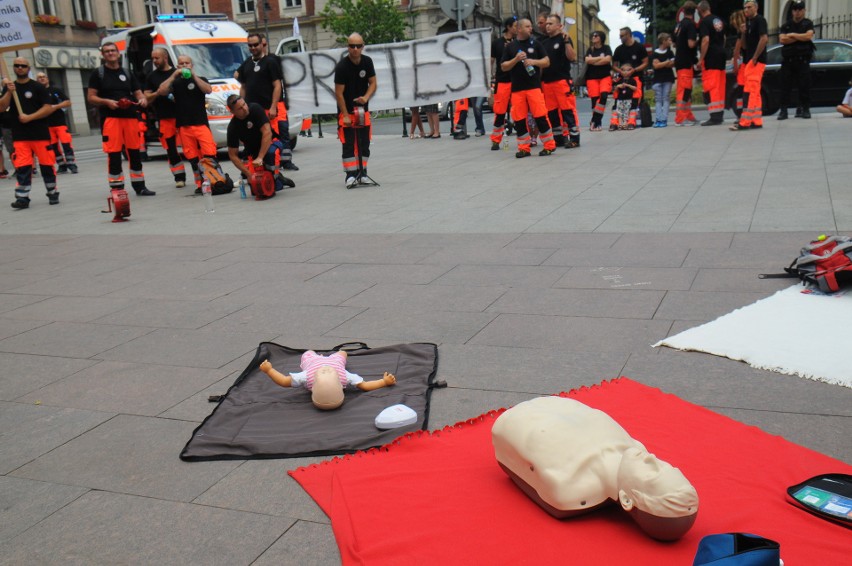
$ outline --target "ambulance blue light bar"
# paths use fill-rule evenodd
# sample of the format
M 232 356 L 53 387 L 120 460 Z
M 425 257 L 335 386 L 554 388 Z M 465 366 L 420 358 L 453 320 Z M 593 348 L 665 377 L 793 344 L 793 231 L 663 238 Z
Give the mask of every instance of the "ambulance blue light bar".
M 217 21 L 227 21 L 228 19 L 227 15 L 223 13 L 216 13 L 200 15 L 173 13 L 175 14 L 158 14 L 156 18 L 158 22 L 192 21 L 208 21 L 212 20 Z

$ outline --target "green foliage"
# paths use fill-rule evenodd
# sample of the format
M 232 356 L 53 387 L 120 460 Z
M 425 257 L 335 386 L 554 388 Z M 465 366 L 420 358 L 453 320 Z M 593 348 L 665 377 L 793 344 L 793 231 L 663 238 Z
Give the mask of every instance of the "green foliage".
M 389 43 L 406 39 L 406 29 L 408 25 L 402 12 L 397 9 L 399 3 L 392 0 L 329 0 L 319 15 L 323 17 L 322 27 L 336 34 L 336 42 L 346 45 L 348 35 L 357 32 L 362 36 L 366 44 L 372 44 Z
M 657 10 L 657 33 L 663 32 L 672 33 L 676 24 L 676 13 L 685 0 L 656 0 Z M 622 0 L 622 4 L 630 11 L 636 14 L 646 22 L 647 30 L 640 30 L 647 34 L 651 32 L 651 25 L 653 18 L 653 2 L 646 0 Z M 718 16 L 727 23 L 731 13 L 742 8 L 743 0 L 711 0 L 710 4 L 712 13 Z M 656 45 L 656 38 L 646 38 L 651 45 Z M 696 11 L 696 20 L 700 17 Z M 614 35 L 616 43 L 618 36 Z M 694 0 L 697 5 L 699 0 Z M 726 33 L 732 33 L 729 29 Z

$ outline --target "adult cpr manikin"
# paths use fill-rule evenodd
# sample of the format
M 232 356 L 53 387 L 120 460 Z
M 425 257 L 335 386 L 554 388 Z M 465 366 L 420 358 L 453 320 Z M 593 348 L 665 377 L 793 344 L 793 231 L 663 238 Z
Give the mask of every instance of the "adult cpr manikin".
M 605 413 L 572 399 L 560 397 L 540 397 L 517 405 L 503 413 L 495 422 L 492 429 L 492 439 L 498 463 L 522 490 L 554 517 L 563 518 L 585 513 L 617 500 L 648 535 L 659 540 L 676 540 L 685 534 L 694 523 L 698 509 L 698 497 L 695 489 L 678 469 L 650 454 L 641 443 L 634 439 L 614 420 Z

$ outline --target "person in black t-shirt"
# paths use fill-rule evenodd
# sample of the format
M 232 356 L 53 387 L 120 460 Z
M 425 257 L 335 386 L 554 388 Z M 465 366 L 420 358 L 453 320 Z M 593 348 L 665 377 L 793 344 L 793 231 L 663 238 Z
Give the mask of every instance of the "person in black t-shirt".
M 674 34 L 676 54 L 675 58 L 676 80 L 677 84 L 676 91 L 676 105 L 675 124 L 679 126 L 692 126 L 698 123 L 692 111 L 692 94 L 694 75 L 694 67 L 697 61 L 698 30 L 694 18 L 697 5 L 691 0 L 687 0 L 683 6 L 684 17 L 675 27 Z
M 227 180 L 217 160 L 217 147 L 208 123 L 206 107 L 206 96 L 212 92 L 212 87 L 205 77 L 198 76 L 193 71 L 192 59 L 187 55 L 178 56 L 178 68 L 174 70 L 167 79 L 162 82 L 157 91 L 159 97 L 166 98 L 171 93 L 174 100 L 177 127 L 182 141 L 183 152 L 190 164 L 194 173 L 197 194 L 201 194 L 202 180 L 206 176 L 216 194 L 227 192 Z
M 700 50 L 700 61 L 702 65 L 702 80 L 704 91 L 704 99 L 707 104 L 710 115 L 709 119 L 701 123 L 702 126 L 710 126 L 722 124 L 725 104 L 725 87 L 726 83 L 725 70 L 726 57 L 724 47 L 725 43 L 724 22 L 718 17 L 711 13 L 709 1 L 703 0 L 698 4 L 698 10 L 701 17 L 699 24 Z
M 137 108 L 147 108 L 147 101 L 135 76 L 121 67 L 119 61 L 119 50 L 114 42 L 106 42 L 100 48 L 105 63 L 91 74 L 87 91 L 87 99 L 90 104 L 99 108 L 102 126 L 103 150 L 108 156 L 108 182 L 111 190 L 124 190 L 124 180 L 122 162 L 122 150 L 126 149 L 130 165 L 131 186 L 138 196 L 152 196 L 157 193 L 146 188 L 140 152 L 141 142 L 137 117 Z
M 15 82 L 4 77 L 2 96 L 0 96 L 0 112 L 9 112 L 14 148 L 14 164 L 16 171 L 15 201 L 10 205 L 16 209 L 27 209 L 30 202 L 29 194 L 31 186 L 34 162 L 33 155 L 38 159 L 42 176 L 50 204 L 59 204 L 59 193 L 56 189 L 55 156 L 49 148 L 50 142 L 50 135 L 47 117 L 54 111 L 47 90 L 39 83 L 30 79 L 28 75 L 30 66 L 27 59 L 18 57 L 13 60 Z M 15 93 L 20 104 L 20 112 L 17 104 L 13 99 Z
M 590 98 L 593 113 L 590 125 L 590 131 L 601 131 L 602 118 L 606 108 L 607 98 L 612 91 L 612 76 L 611 72 L 612 52 L 609 46 L 605 45 L 606 35 L 604 31 L 596 31 L 591 34 L 591 47 L 586 51 L 585 60 L 586 68 L 584 77 L 588 94 Z
M 273 145 L 279 153 L 280 159 L 280 168 L 296 171 L 300 170 L 292 161 L 292 152 L 289 134 L 288 104 L 286 86 L 284 79 L 282 63 L 280 57 L 275 54 L 269 52 L 269 48 L 267 39 L 263 34 L 259 34 L 262 42 L 264 56 L 271 58 L 279 70 L 281 78 L 281 94 L 279 98 L 277 109 L 278 110 L 276 118 L 270 120 L 270 124 L 273 130 L 273 136 L 278 139 L 273 141 Z
M 494 114 L 494 124 L 490 139 L 492 143 L 491 150 L 499 150 L 505 130 L 506 116 L 511 95 L 511 81 L 509 73 L 502 70 L 501 65 L 505 46 L 514 40 L 517 32 L 517 18 L 513 16 L 503 21 L 503 32 L 501 36 L 491 42 L 491 63 L 495 70 L 494 75 L 495 89 L 492 106 Z
M 657 37 L 658 47 L 653 54 L 653 66 L 654 72 L 652 86 L 655 96 L 655 122 L 654 127 L 667 127 L 667 122 L 670 104 L 670 95 L 675 78 L 674 70 L 675 56 L 671 48 L 672 42 L 670 34 L 661 32 Z
M 71 101 L 61 89 L 51 86 L 47 76 L 43 71 L 36 74 L 36 80 L 47 89 L 54 111 L 48 118 L 51 142 L 51 148 L 56 158 L 57 166 L 57 173 L 65 173 L 70 170 L 74 174 L 78 173 L 72 142 L 72 138 L 68 130 L 65 109 L 71 107 Z
M 501 66 L 502 70 L 510 73 L 512 87 L 511 102 L 511 114 L 516 127 L 518 148 L 516 158 L 529 157 L 531 140 L 526 121 L 528 113 L 532 115 L 536 123 L 544 148 L 539 152 L 540 156 L 551 155 L 556 146 L 547 116 L 547 110 L 541 87 L 541 69 L 549 67 L 550 61 L 542 45 L 531 37 L 532 25 L 530 19 L 521 19 L 518 23 L 517 38 L 505 48 Z
M 186 172 L 177 148 L 178 143 L 175 104 L 172 96 L 167 95 L 159 96 L 158 92 L 159 86 L 175 72 L 170 63 L 167 51 L 162 48 L 155 48 L 152 52 L 152 61 L 155 68 L 147 75 L 143 91 L 149 104 L 153 106 L 159 127 L 159 140 L 166 151 L 170 168 L 174 178 L 176 188 L 183 188 L 186 183 Z
M 579 119 L 576 110 L 576 100 L 572 90 L 570 65 L 576 58 L 571 37 L 563 30 L 562 17 L 554 14 L 547 17 L 547 27 L 548 37 L 542 42 L 551 65 L 542 70 L 542 88 L 548 113 L 556 144 L 569 148 L 579 147 L 580 141 Z M 568 131 L 568 136 L 564 136 L 563 122 Z
M 357 184 L 360 178 L 366 176 L 368 160 L 370 156 L 370 145 L 371 125 L 368 103 L 377 88 L 376 74 L 372 59 L 363 54 L 364 40 L 357 32 L 348 36 L 348 53 L 337 64 L 334 75 L 335 95 L 339 111 L 338 136 L 342 144 L 342 158 L 346 187 L 351 188 Z
M 274 147 L 272 149 L 273 134 L 265 109 L 256 103 L 247 104 L 245 100 L 235 94 L 228 97 L 227 104 L 233 115 L 227 130 L 227 142 L 229 158 L 241 173 L 244 178 L 250 179 L 253 171 L 262 167 L 270 171 L 276 171 Z M 284 185 L 280 180 L 276 180 L 276 190 Z M 241 143 L 244 149 L 240 151 Z
M 810 63 L 815 47 L 812 40 L 814 36 L 814 23 L 805 17 L 805 1 L 796 1 L 791 4 L 792 18 L 781 26 L 779 40 L 782 45 L 782 61 L 780 74 L 781 80 L 781 94 L 779 120 L 787 119 L 793 85 L 798 85 L 799 105 L 801 112 L 797 111 L 796 117 L 810 119 L 810 92 L 811 82 Z
M 761 84 L 766 62 L 766 46 L 768 39 L 768 28 L 766 20 L 758 14 L 757 1 L 745 1 L 743 8 L 746 18 L 746 27 L 742 36 L 743 44 L 743 60 L 745 68 L 744 72 L 745 82 L 743 100 L 743 111 L 738 122 L 731 126 L 731 130 L 736 131 L 751 128 L 762 128 L 762 109 Z
M 615 50 L 612 57 L 612 70 L 617 76 L 625 64 L 629 65 L 632 71 L 629 77 L 635 79 L 636 87 L 632 92 L 635 100 L 628 118 L 628 127 L 635 130 L 638 105 L 642 98 L 642 75 L 649 64 L 647 51 L 644 46 L 633 37 L 632 31 L 628 26 L 620 29 L 619 35 L 621 43 Z M 613 119 L 610 124 L 610 131 L 618 128 L 618 122 Z

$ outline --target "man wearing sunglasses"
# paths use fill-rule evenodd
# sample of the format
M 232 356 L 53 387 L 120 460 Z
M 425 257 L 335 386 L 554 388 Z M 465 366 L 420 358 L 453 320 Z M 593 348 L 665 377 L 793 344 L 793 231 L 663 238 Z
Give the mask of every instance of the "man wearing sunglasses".
M 38 160 L 50 205 L 59 204 L 59 193 L 56 189 L 55 156 L 50 149 L 50 132 L 47 118 L 54 110 L 47 90 L 44 86 L 29 78 L 29 61 L 23 58 L 15 58 L 13 62 L 14 72 L 16 77 L 14 82 L 7 78 L 3 78 L 3 90 L 0 99 L 0 112 L 9 111 L 14 150 L 14 158 L 13 163 L 16 169 L 17 184 L 15 190 L 16 200 L 10 205 L 16 209 L 27 209 L 30 202 L 29 194 L 31 186 L 34 161 L 34 155 Z M 12 96 L 16 94 L 20 104 L 20 111 Z
M 371 58 L 363 54 L 364 40 L 357 32 L 348 36 L 348 52 L 336 66 L 334 78 L 336 99 L 339 111 L 338 136 L 342 144 L 342 159 L 346 188 L 352 188 L 358 183 L 359 179 L 366 176 L 370 149 L 371 122 L 368 107 L 368 102 L 375 92 L 377 87 L 375 68 Z

